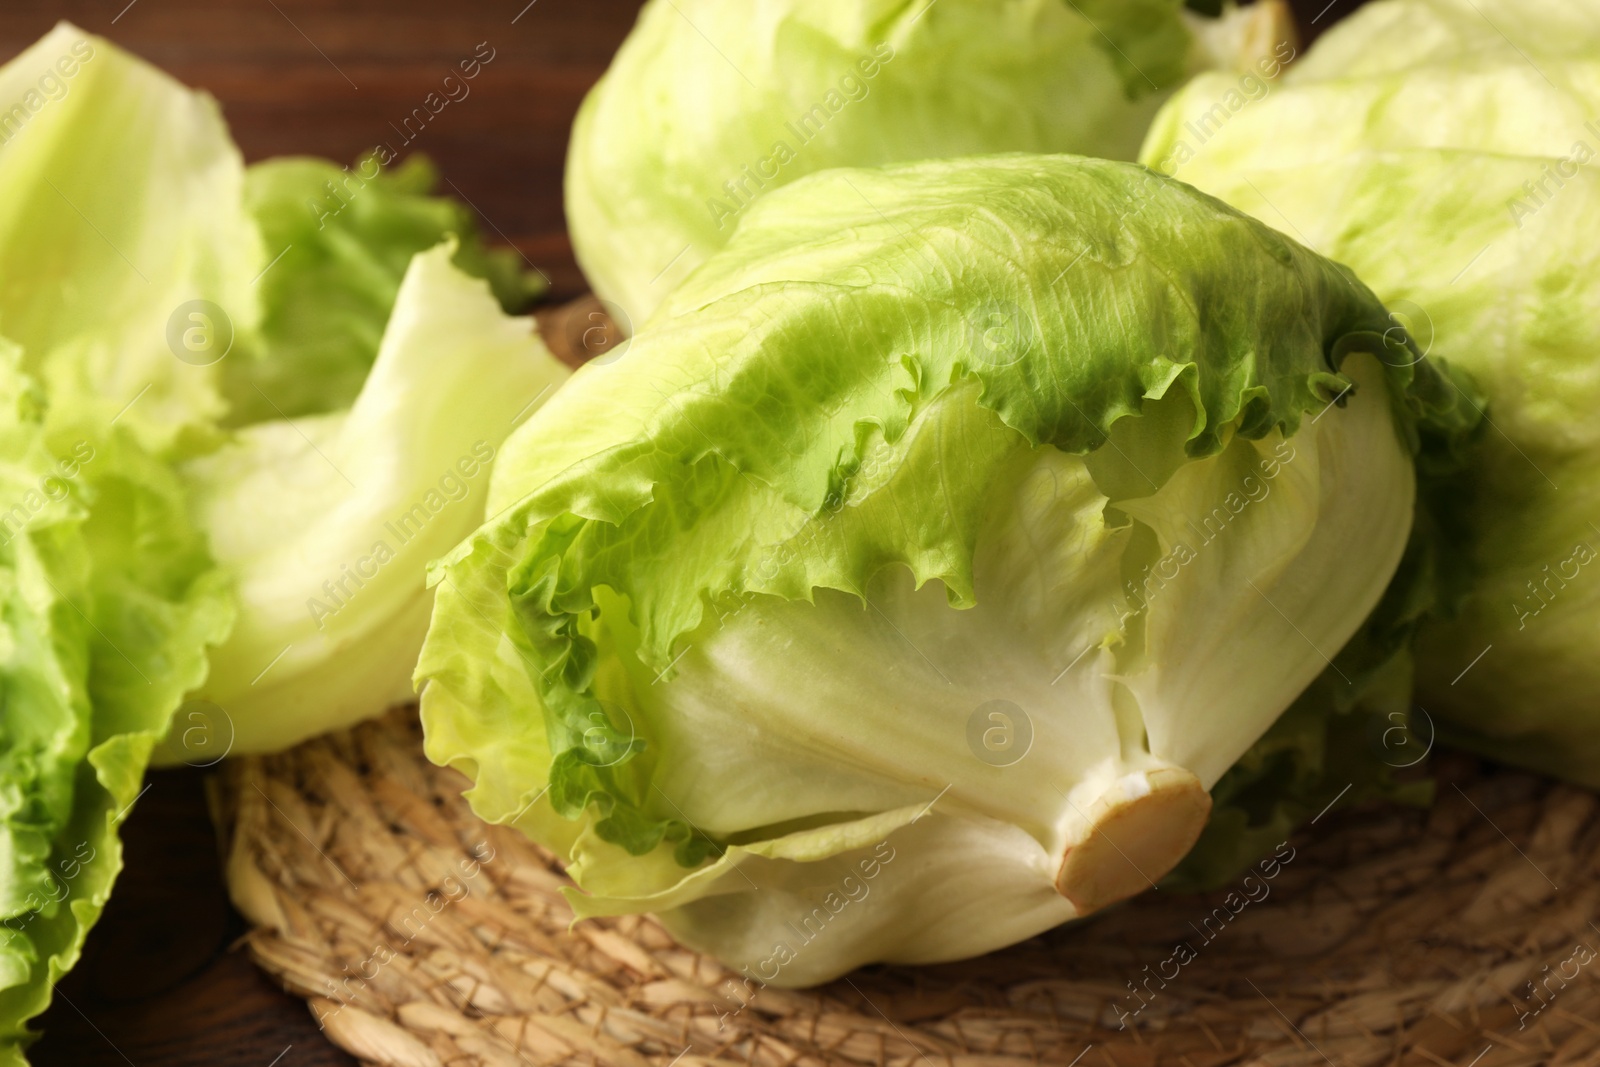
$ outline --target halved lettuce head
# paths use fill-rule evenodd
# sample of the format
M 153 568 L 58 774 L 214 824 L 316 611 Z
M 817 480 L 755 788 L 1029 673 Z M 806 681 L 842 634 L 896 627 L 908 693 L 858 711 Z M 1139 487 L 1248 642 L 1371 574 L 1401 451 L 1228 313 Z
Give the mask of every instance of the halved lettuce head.
M 232 618 L 232 600 L 188 511 L 185 491 L 166 457 L 209 439 L 222 403 L 214 369 L 177 360 L 166 337 L 170 313 L 181 302 L 200 299 L 245 306 L 257 240 L 239 201 L 243 167 L 212 103 L 96 38 L 64 24 L 0 69 L 0 99 L 17 103 L 0 118 L 0 708 L 0 1064 L 21 1063 L 30 1020 L 46 1008 L 56 981 L 73 965 L 122 865 L 117 830 L 134 805 L 152 748 L 168 727 L 185 691 L 205 677 L 207 647 L 223 639 Z
M 1485 0 L 1387 0 L 1365 6 L 1311 49 L 1268 98 L 1229 109 L 1224 79 L 1200 77 L 1179 94 L 1158 119 L 1143 152 L 1144 161 L 1216 195 L 1355 269 L 1411 329 L 1423 351 L 1470 371 L 1488 397 L 1487 424 L 1470 477 L 1446 488 L 1434 510 L 1460 545 L 1453 578 L 1465 599 L 1454 618 L 1425 627 L 1418 648 L 1419 703 L 1449 739 L 1492 756 L 1600 786 L 1600 584 L 1589 571 L 1600 547 L 1591 489 L 1600 466 L 1600 427 L 1592 415 L 1600 401 L 1600 251 L 1592 239 L 1600 220 L 1600 4 Z
M 213 102 L 100 39 L 63 24 L 0 71 L 0 175 L 0 1065 L 21 1064 L 29 1020 L 46 1008 L 56 981 L 73 965 L 122 865 L 117 829 L 132 809 L 156 744 L 166 738 L 168 758 L 210 763 L 232 744 L 243 750 L 277 747 L 383 709 L 401 696 L 428 619 L 424 564 L 481 522 L 486 465 L 513 424 L 566 376 L 522 319 L 507 319 L 498 301 L 520 303 L 529 292 L 521 270 L 474 239 L 462 208 L 425 194 L 432 178 L 418 165 L 341 188 L 350 201 L 331 213 L 324 182 L 346 176 L 335 166 L 299 161 L 246 170 Z M 326 581 L 339 597 L 323 616 L 306 611 Z M 199 691 L 212 713 L 174 714 Z M 380 537 L 396 545 L 369 574 Z M 230 417 L 249 426 L 235 435 L 221 426 Z
M 734 8 L 708 0 L 656 0 L 645 5 L 637 24 L 579 111 L 568 152 L 565 205 L 575 253 L 597 295 L 611 302 L 625 329 L 643 324 L 670 290 L 727 240 L 753 201 L 788 182 L 821 169 L 1009 151 L 1064 152 L 1131 160 L 1160 99 L 1192 69 L 1223 61 L 1219 51 L 1280 62 L 1293 53 L 1281 2 L 1262 2 L 1197 33 L 1187 26 L 1180 0 L 936 0 L 774 0 Z
M 587 368 L 507 442 L 494 473 L 487 524 L 434 569 L 438 600 L 418 671 L 429 757 L 469 773 L 477 813 L 522 828 L 568 861 L 579 916 L 654 911 L 686 942 L 781 986 L 816 983 L 870 961 L 935 962 L 993 950 L 1142 890 L 1181 860 L 1207 824 L 1213 788 L 1343 648 L 1381 601 L 1413 534 L 1414 454 L 1428 437 L 1461 429 L 1453 395 L 1352 273 L 1215 201 L 1136 166 L 1061 156 L 1010 155 L 819 173 L 766 197 L 616 361 Z

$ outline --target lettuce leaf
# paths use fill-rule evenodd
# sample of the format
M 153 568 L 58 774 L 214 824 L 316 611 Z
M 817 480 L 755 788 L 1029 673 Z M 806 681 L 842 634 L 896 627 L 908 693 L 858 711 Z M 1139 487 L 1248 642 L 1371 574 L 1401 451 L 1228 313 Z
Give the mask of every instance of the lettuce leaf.
M 450 241 L 412 258 L 388 319 L 375 362 L 354 404 L 344 412 L 253 424 L 237 432 L 229 444 L 183 468 L 195 512 L 239 598 L 239 624 L 211 657 L 212 673 L 196 695 L 225 712 L 234 755 L 275 750 L 380 713 L 410 696 L 409 678 L 432 609 L 424 568 L 481 523 L 491 464 L 503 439 L 558 388 L 570 372 L 545 349 L 529 319 L 504 316 L 488 285 L 453 266 L 459 251 Z M 162 749 L 161 762 L 176 762 L 192 756 L 178 731 Z
M 258 313 L 250 282 L 263 263 L 259 236 L 242 207 L 244 166 L 211 97 L 190 90 L 107 42 L 64 23 L 0 69 L 0 101 L 18 102 L 0 116 L 0 332 L 22 348 L 23 368 L 39 378 L 57 407 L 91 408 L 103 422 L 130 426 L 146 447 L 162 452 L 208 432 L 225 410 L 216 364 L 200 365 L 174 357 L 174 316 L 187 302 L 201 298 L 220 308 L 241 334 L 253 328 Z
M 257 282 L 262 309 L 259 335 L 248 339 L 237 357 L 222 364 L 231 425 L 339 411 L 353 404 L 371 368 L 403 278 L 414 256 L 453 236 L 458 244 L 453 263 L 469 275 L 487 279 L 502 308 L 510 315 L 522 311 L 543 289 L 545 281 L 509 249 L 486 249 L 467 206 L 434 194 L 439 174 L 424 157 L 413 155 L 392 169 L 384 170 L 377 155 L 368 155 L 350 168 L 311 158 L 278 158 L 250 166 L 246 174 L 245 203 L 260 231 L 268 259 Z
M 489 465 L 504 436 L 568 376 L 540 343 L 530 320 L 506 317 L 539 289 L 512 252 L 486 250 L 465 207 L 431 193 L 437 175 L 420 159 L 386 172 L 293 158 L 245 169 L 214 104 L 105 41 L 64 24 L 0 70 L 0 140 L 0 702 L 0 1062 L 20 1062 L 29 1020 L 45 1008 L 55 981 L 72 966 L 121 866 L 117 829 L 132 807 L 158 740 L 167 759 L 212 762 L 226 751 L 267 751 L 351 722 L 403 699 L 430 608 L 423 567 L 481 522 Z M 208 702 L 202 731 L 172 720 L 185 698 Z
M 1443 358 L 1473 374 L 1488 399 L 1487 419 L 1471 469 L 1434 492 L 1430 508 L 1455 550 L 1440 562 L 1439 608 L 1417 636 L 1417 700 L 1444 738 L 1490 756 L 1600 786 L 1600 719 L 1594 704 L 1600 669 L 1591 647 L 1600 629 L 1600 586 L 1587 575 L 1599 543 L 1588 488 L 1600 457 L 1600 437 L 1591 414 L 1600 396 L 1593 354 L 1600 349 L 1600 256 L 1589 236 L 1600 223 L 1600 125 L 1600 5 L 1539 0 L 1389 0 L 1367 5 L 1323 38 L 1267 97 L 1235 109 L 1225 104 L 1219 79 L 1199 78 L 1173 99 L 1153 128 L 1142 157 L 1350 265 L 1387 301 L 1430 359 Z
M 230 308 L 242 329 L 254 323 L 249 287 L 260 245 L 240 201 L 243 167 L 212 102 L 96 38 L 64 23 L 0 70 L 0 99 L 18 103 L 0 115 L 0 469 L 0 819 L 0 1061 L 20 1063 L 29 1020 L 46 1008 L 56 980 L 72 966 L 121 866 L 117 829 L 137 799 L 149 755 L 187 691 L 206 675 L 206 647 L 221 640 L 232 620 L 232 600 L 195 524 L 171 457 L 211 442 L 223 404 L 214 367 L 180 359 L 169 338 L 175 308 L 199 300 Z
M 705 0 L 652 0 L 577 114 L 569 150 L 564 194 L 575 254 L 592 286 L 627 330 L 644 323 L 673 288 L 728 239 L 753 202 L 799 177 L 825 169 L 1006 151 L 1067 152 L 1130 160 L 1163 95 L 1186 75 L 1199 53 L 1177 0 L 1023 0 L 996 6 L 983 0 L 816 0 L 769 2 L 757 14 Z
M 54 984 L 77 960 L 85 937 L 104 905 L 122 862 L 117 829 L 133 808 L 153 746 L 166 733 L 185 692 L 206 676 L 206 646 L 222 640 L 232 622 L 232 599 L 188 513 L 184 493 L 169 465 L 142 449 L 131 426 L 104 427 L 97 414 L 52 411 L 46 424 L 41 396 L 19 372 L 10 347 L 0 371 L 0 474 L 5 544 L 0 547 L 0 575 L 4 596 L 0 681 L 6 710 L 0 721 L 0 1057 L 17 1057 L 30 1036 L 24 1024 L 47 1007 Z

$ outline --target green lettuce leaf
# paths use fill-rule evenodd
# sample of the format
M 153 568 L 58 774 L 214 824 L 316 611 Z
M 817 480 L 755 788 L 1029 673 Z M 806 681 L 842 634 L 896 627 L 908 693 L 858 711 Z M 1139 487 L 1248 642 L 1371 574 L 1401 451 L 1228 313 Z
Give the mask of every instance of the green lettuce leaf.
M 0 580 L 5 587 L 0 678 L 6 708 L 0 739 L 0 1060 L 21 1062 L 21 1047 L 32 1039 L 25 1023 L 47 1007 L 55 982 L 73 965 L 122 865 L 117 830 L 135 803 L 153 745 L 166 732 L 184 693 L 206 676 L 206 646 L 222 640 L 232 622 L 232 601 L 197 529 L 188 520 L 184 494 L 170 466 L 141 449 L 132 426 L 105 427 L 92 406 L 82 412 L 52 411 L 46 426 L 41 397 L 18 371 L 10 348 L 0 372 L 0 441 L 5 545 L 0 548 Z
M 1269 97 L 1230 111 L 1218 80 L 1199 78 L 1174 99 L 1152 129 L 1143 159 L 1253 214 L 1353 268 L 1384 298 L 1427 353 L 1470 371 L 1488 398 L 1488 422 L 1470 472 L 1443 483 L 1430 507 L 1457 550 L 1440 561 L 1439 617 L 1422 628 L 1417 647 L 1417 702 L 1445 738 L 1491 756 L 1600 786 L 1600 719 L 1592 702 L 1600 677 L 1590 646 L 1600 627 L 1600 584 L 1588 580 L 1587 566 L 1600 544 L 1586 490 L 1600 454 L 1592 411 L 1600 396 L 1592 355 L 1600 346 L 1600 256 L 1587 236 L 1600 221 L 1600 181 L 1593 169 L 1600 145 L 1600 9 L 1593 3 L 1389 0 L 1367 6 L 1320 41 Z
M 455 268 L 456 246 L 452 241 L 413 257 L 397 296 L 373 367 L 354 404 L 345 412 L 249 425 L 222 449 L 191 461 L 183 471 L 195 512 L 239 597 L 239 624 L 211 657 L 212 673 L 195 696 L 222 710 L 233 754 L 273 751 L 374 715 L 410 697 L 409 679 L 431 609 L 424 568 L 482 522 L 490 465 L 504 437 L 553 393 L 570 372 L 543 347 L 530 319 L 504 316 L 487 284 Z M 178 729 L 160 753 L 163 763 L 192 758 Z
M 249 331 L 257 318 L 250 282 L 262 264 L 259 236 L 242 208 L 243 165 L 212 98 L 190 90 L 103 40 L 64 23 L 0 69 L 0 101 L 17 102 L 0 117 L 0 332 L 22 348 L 24 367 L 46 386 L 54 405 L 91 408 L 103 422 L 131 426 L 143 444 L 159 452 L 197 435 L 204 438 L 225 409 L 215 365 L 198 365 L 175 357 L 174 340 L 188 324 L 179 309 L 194 299 L 225 309 L 235 331 Z
M 525 304 L 535 288 L 509 253 L 485 250 L 464 207 L 429 195 L 435 176 L 420 160 L 357 182 L 333 165 L 292 159 L 245 170 L 213 103 L 107 43 L 64 24 L 0 70 L 0 144 L 0 538 L 0 938 L 0 1063 L 22 1062 L 28 1020 L 42 1012 L 106 900 L 122 861 L 116 830 L 134 804 L 157 742 L 166 736 L 168 759 L 211 763 L 225 752 L 276 748 L 355 720 L 403 697 L 429 609 L 423 565 L 481 522 L 488 464 L 506 432 L 566 377 L 525 320 L 506 318 L 500 307 Z M 201 706 L 174 729 L 174 713 L 187 696 Z M 385 538 L 393 548 L 367 573 Z
M 514 823 L 567 857 L 579 915 L 654 910 L 684 940 L 784 985 L 813 983 L 870 960 L 925 962 L 989 951 L 1144 887 L 1095 840 L 1109 825 L 1152 877 L 1170 870 L 1201 832 L 1215 783 L 1322 671 L 1378 604 L 1412 534 L 1413 454 L 1461 421 L 1454 395 L 1351 273 L 1184 186 L 1123 163 L 1012 155 L 815 174 L 760 201 L 728 244 L 674 293 L 619 359 L 587 369 L 508 442 L 495 470 L 486 525 L 435 568 L 436 611 L 418 668 L 429 757 L 471 774 L 473 807 L 485 819 Z M 858 909 L 769 974 L 774 942 L 844 877 L 870 880 L 887 902 Z M 984 757 L 991 723 L 1032 739 L 1009 764 Z
M 544 289 L 543 277 L 526 269 L 516 251 L 485 248 L 469 208 L 451 199 L 433 195 L 439 175 L 423 157 L 413 155 L 392 170 L 384 170 L 375 154 L 348 168 L 309 158 L 278 158 L 251 166 L 246 174 L 245 204 L 260 229 L 268 260 L 257 282 L 262 311 L 259 335 L 248 339 L 237 357 L 224 363 L 224 383 L 234 425 L 342 410 L 354 402 L 371 367 L 403 277 L 413 257 L 454 235 L 458 246 L 454 264 L 472 276 L 486 278 L 506 313 L 519 313 Z
M 873 0 L 869 3 L 781 0 L 754 14 L 706 0 L 657 0 L 644 6 L 637 24 L 579 110 L 569 148 L 565 187 L 568 223 L 579 264 L 626 332 L 646 321 L 669 291 L 727 240 L 752 203 L 773 190 L 817 170 L 1006 151 L 1067 152 L 1130 160 L 1161 98 L 1197 64 L 1215 62 L 1186 24 L 1179 0 L 1023 0 L 998 6 L 978 0 Z M 1232 21 L 1275 25 L 1276 5 L 1262 2 Z
M 166 732 L 183 695 L 206 675 L 206 646 L 221 640 L 232 620 L 231 598 L 196 526 L 169 457 L 210 443 L 223 403 L 214 366 L 178 356 L 187 305 L 228 306 L 241 330 L 254 324 L 250 285 L 260 245 L 241 203 L 243 168 L 212 101 L 100 40 L 64 23 L 0 70 L 0 99 L 17 103 L 0 114 L 0 455 L 0 826 L 0 1061 L 20 1064 L 29 1020 L 45 1009 L 57 980 L 73 965 L 121 867 L 117 828 L 135 803 L 152 746 Z
M 42 395 L 17 370 L 17 349 L 6 343 L 0 350 L 0 492 L 9 505 L 0 530 L 0 579 L 3 583 L 5 714 L 0 721 L 0 916 L 4 921 L 0 954 L 0 989 L 11 991 L 26 984 L 37 956 L 32 940 L 16 929 L 47 903 L 55 882 L 48 866 L 54 843 L 72 811 L 75 773 L 90 747 L 91 723 L 88 688 L 91 623 L 72 605 L 86 602 L 90 567 L 86 548 L 77 534 L 85 516 L 81 500 L 73 498 L 63 474 L 75 475 L 92 446 L 59 463 L 45 444 Z M 14 1040 L 19 1017 L 7 1012 L 7 1037 Z

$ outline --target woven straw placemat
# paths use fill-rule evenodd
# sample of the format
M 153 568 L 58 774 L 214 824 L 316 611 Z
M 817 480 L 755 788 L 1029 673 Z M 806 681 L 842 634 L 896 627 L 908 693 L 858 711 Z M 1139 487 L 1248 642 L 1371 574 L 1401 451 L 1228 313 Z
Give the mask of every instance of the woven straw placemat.
M 329 1038 L 366 1063 L 412 1067 L 551 1064 L 657 1067 L 713 1064 L 981 1067 L 1183 1067 L 1417 1064 L 1487 1067 L 1600 1063 L 1600 927 L 1600 831 L 1593 794 L 1448 754 L 1434 759 L 1439 799 L 1431 810 L 1329 811 L 1290 841 L 1272 875 L 1209 896 L 1151 893 L 1089 920 L 977 960 L 926 968 L 872 967 L 812 992 L 753 987 L 715 961 L 678 945 L 652 918 L 590 920 L 571 928 L 559 865 L 519 833 L 476 820 L 460 795 L 466 779 L 424 760 L 414 707 L 280 755 L 234 762 L 213 783 L 233 899 L 255 927 L 245 940 L 253 960 L 307 1002 Z

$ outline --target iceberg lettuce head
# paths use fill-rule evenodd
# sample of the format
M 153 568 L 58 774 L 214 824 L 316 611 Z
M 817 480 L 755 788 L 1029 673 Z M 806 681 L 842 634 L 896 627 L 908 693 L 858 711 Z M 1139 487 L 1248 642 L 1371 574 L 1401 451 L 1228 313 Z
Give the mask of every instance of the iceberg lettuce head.
M 569 147 L 565 189 L 568 223 L 575 252 L 591 284 L 625 326 L 642 325 L 672 288 L 726 241 L 751 204 L 771 190 L 820 169 L 1008 151 L 1062 152 L 1131 160 L 1160 100 L 1192 69 L 1259 53 L 1274 69 L 1293 52 L 1280 2 L 1268 0 L 1219 20 L 1187 20 L 1180 0 L 1018 0 L 1001 4 L 972 0 L 769 0 L 736 8 L 704 0 L 655 0 L 644 7 L 637 24 L 579 111 Z
M 1136 166 L 1073 157 L 1010 155 L 823 172 L 767 196 L 616 359 L 587 368 L 507 442 L 494 472 L 487 524 L 435 567 L 436 609 L 418 669 L 428 755 L 475 778 L 470 798 L 483 818 L 518 825 L 568 862 L 579 916 L 655 911 L 677 936 L 772 984 L 810 985 L 871 961 L 928 962 L 984 953 L 1135 893 L 1173 869 L 1207 826 L 1216 785 L 1319 675 L 1354 688 L 1356 668 L 1336 657 L 1378 606 L 1412 539 L 1417 449 L 1466 425 L 1453 394 L 1353 274 L 1214 200 Z
M 1487 397 L 1487 420 L 1471 475 L 1450 487 L 1435 509 L 1459 545 L 1451 576 L 1461 599 L 1454 617 L 1425 626 L 1418 644 L 1418 701 L 1448 739 L 1496 757 L 1600 786 L 1600 661 L 1592 652 L 1600 633 L 1600 516 L 1588 498 L 1600 463 L 1600 363 L 1600 251 L 1593 239 L 1600 216 L 1600 5 L 1539 0 L 1386 0 L 1366 6 L 1327 34 L 1261 99 L 1234 106 L 1227 79 L 1203 75 L 1185 88 L 1158 118 L 1143 152 L 1144 162 L 1212 193 L 1354 269 L 1407 325 L 1430 360 L 1441 356 L 1472 374 Z
M 60 977 L 74 964 L 123 864 L 117 831 L 134 806 L 153 747 L 166 732 L 186 690 L 205 678 L 207 649 L 228 633 L 234 606 L 169 457 L 208 436 L 223 405 L 215 370 L 176 359 L 165 337 L 172 306 L 186 300 L 238 301 L 247 290 L 257 241 L 239 202 L 243 168 L 212 103 L 89 34 L 63 24 L 0 69 L 0 101 L 18 104 L 0 122 L 0 710 L 0 1065 L 22 1064 L 28 1021 L 44 1010 Z

